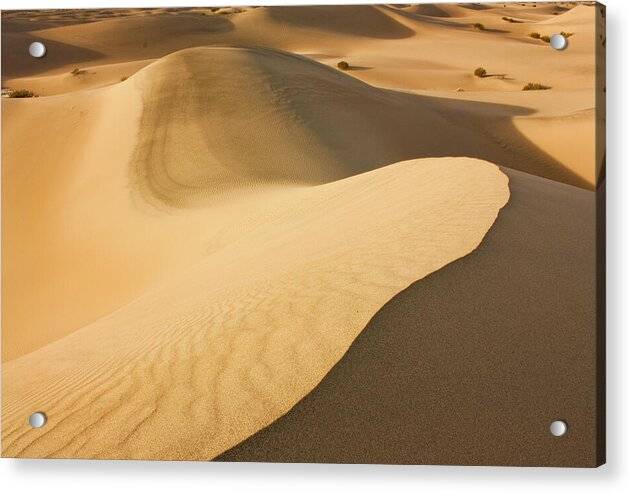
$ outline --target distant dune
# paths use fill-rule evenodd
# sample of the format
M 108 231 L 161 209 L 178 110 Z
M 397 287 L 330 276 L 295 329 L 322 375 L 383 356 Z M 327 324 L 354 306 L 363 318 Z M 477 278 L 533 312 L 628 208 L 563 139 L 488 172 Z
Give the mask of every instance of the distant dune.
M 466 121 L 475 121 L 474 128 L 489 128 L 487 135 L 501 146 L 479 146 L 475 152 L 467 148 L 471 139 L 453 139 L 451 143 L 464 148 L 446 149 L 408 152 L 382 159 L 384 163 L 421 156 L 446 155 L 471 155 L 593 190 L 596 163 L 601 161 L 590 152 L 566 152 L 562 149 L 540 148 L 537 136 L 529 131 L 522 139 L 521 129 L 534 128 L 538 123 L 523 124 L 516 133 L 509 120 L 546 113 L 548 132 L 552 116 L 562 123 L 567 116 L 596 106 L 593 92 L 595 44 L 593 27 L 600 15 L 594 6 L 582 5 L 571 9 L 555 4 L 523 7 L 517 4 L 494 4 L 483 10 L 457 4 L 435 4 L 397 8 L 385 6 L 305 7 L 264 7 L 239 10 L 224 15 L 208 9 L 187 9 L 177 14 L 168 9 L 103 13 L 78 12 L 73 22 L 63 22 L 64 15 L 39 16 L 32 25 L 43 29 L 25 30 L 24 16 L 3 18 L 3 87 L 32 89 L 38 95 L 57 94 L 116 84 L 158 59 L 183 49 L 203 45 L 252 46 L 267 47 L 300 54 L 332 67 L 343 58 L 352 66 L 346 74 L 375 86 L 435 96 L 448 94 L 459 102 L 483 100 L 485 93 L 501 97 L 502 103 L 516 107 L 494 119 L 497 112 L 486 106 L 459 104 L 458 109 L 468 108 Z M 560 30 L 572 32 L 571 48 L 560 54 L 527 35 L 534 31 L 546 36 Z M 551 92 L 568 103 L 564 106 L 554 105 L 557 113 L 550 115 L 549 104 L 536 94 L 523 95 L 521 90 L 529 81 L 551 86 Z M 41 61 L 15 54 L 24 52 L 32 39 L 44 39 L 50 46 L 49 54 Z M 595 126 L 587 122 L 574 128 L 574 134 L 587 143 Z M 488 77 L 477 78 L 472 73 L 480 65 L 487 70 Z M 533 156 L 535 168 L 529 165 L 523 154 Z M 486 27 L 483 31 L 471 28 L 476 21 Z M 509 16 L 520 21 L 510 24 L 501 18 Z M 77 76 L 70 73 L 76 68 L 82 70 Z M 435 138 L 426 138 L 424 144 L 435 142 Z M 286 70 L 287 62 L 275 70 Z M 435 122 L 424 127 L 436 128 Z M 554 129 L 563 132 L 561 124 Z M 565 63 L 558 64 L 561 55 Z

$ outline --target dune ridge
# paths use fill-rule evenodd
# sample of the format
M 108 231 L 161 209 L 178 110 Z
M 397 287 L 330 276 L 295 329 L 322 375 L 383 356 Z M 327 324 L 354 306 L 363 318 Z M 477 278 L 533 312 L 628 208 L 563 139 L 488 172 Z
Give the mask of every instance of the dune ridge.
M 271 49 L 227 46 L 189 49 L 174 53 L 143 69 L 132 81 L 141 89 L 144 109 L 141 127 L 148 130 L 140 133 L 135 153 L 136 172 L 150 197 L 181 207 L 217 199 L 221 191 L 237 187 L 255 187 L 261 182 L 277 184 L 317 184 L 350 176 L 396 161 L 418 157 L 449 155 L 473 156 L 565 181 L 587 186 L 589 175 L 579 176 L 520 139 L 517 133 L 494 136 L 471 130 L 474 125 L 464 123 L 460 108 L 438 100 L 378 89 L 305 57 Z M 191 153 L 204 157 L 192 161 L 185 156 Z M 501 148 L 493 144 L 498 138 L 507 141 Z M 389 132 L 395 125 L 400 129 L 396 132 Z M 496 109 L 489 105 L 488 114 Z M 480 124 L 489 124 L 481 118 Z
M 597 273 L 592 262 L 597 238 L 594 220 L 596 206 L 591 192 L 505 168 L 501 169 L 510 178 L 510 199 L 478 248 L 470 254 L 425 277 L 391 299 L 370 322 L 324 379 L 285 415 L 217 458 L 222 461 L 291 462 L 511 465 L 595 467 L 602 461 L 594 423 L 598 419 L 597 394 L 591 383 L 599 358 L 593 350 L 596 338 L 594 300 Z M 575 430 L 561 441 L 549 436 L 545 423 L 549 416 L 563 415 Z
M 506 176 L 493 164 L 462 158 L 412 160 L 320 186 L 297 190 L 265 226 L 205 259 L 176 280 L 147 293 L 122 308 L 60 340 L 3 365 L 3 454 L 10 456 L 193 459 L 212 458 L 288 411 L 302 396 L 312 389 L 345 351 L 376 310 L 403 287 L 476 248 L 509 196 Z M 42 432 L 30 432 L 23 416 L 28 410 L 45 404 L 51 420 Z

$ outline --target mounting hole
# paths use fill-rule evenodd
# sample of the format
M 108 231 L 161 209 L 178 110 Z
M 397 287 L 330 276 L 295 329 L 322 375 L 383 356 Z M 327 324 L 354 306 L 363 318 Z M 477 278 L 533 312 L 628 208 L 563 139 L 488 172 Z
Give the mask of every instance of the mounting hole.
M 550 45 L 553 49 L 558 50 L 563 50 L 567 47 L 568 43 L 568 41 L 566 37 L 561 34 L 553 34 L 550 38 Z
M 566 422 L 561 420 L 554 420 L 550 425 L 550 433 L 554 436 L 556 437 L 560 437 L 566 434 L 568 427 Z
M 29 54 L 33 57 L 39 58 L 43 57 L 46 53 L 46 47 L 43 43 L 39 42 L 32 42 L 29 46 Z
M 30 426 L 34 428 L 39 428 L 44 427 L 47 421 L 47 417 L 45 413 L 41 412 L 34 412 L 34 413 L 30 415 L 28 421 Z

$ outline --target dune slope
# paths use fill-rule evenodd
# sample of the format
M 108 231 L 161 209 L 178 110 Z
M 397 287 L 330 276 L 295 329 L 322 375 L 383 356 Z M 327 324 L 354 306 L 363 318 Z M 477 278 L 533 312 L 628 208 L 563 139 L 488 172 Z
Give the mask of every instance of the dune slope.
M 153 289 L 117 311 L 45 347 L 3 365 L 3 456 L 211 459 L 285 413 L 323 378 L 382 304 L 412 282 L 475 249 L 508 198 L 507 178 L 495 165 L 462 157 L 406 161 L 333 183 L 294 191 L 269 221 L 225 249 L 221 249 L 161 287 Z M 43 430 L 30 430 L 24 418 L 33 409 L 45 406 L 50 420 Z
M 447 464 L 485 464 L 595 467 L 601 459 L 595 428 L 598 395 L 591 382 L 597 365 L 596 338 L 595 202 L 591 192 L 506 169 L 510 180 L 511 198 L 480 245 L 473 253 L 435 272 L 395 296 L 375 316 L 321 383 L 287 414 L 218 458 L 227 461 Z M 545 424 L 554 416 L 562 416 L 573 429 L 562 441 L 550 435 Z
M 212 201 L 223 192 L 238 187 L 255 187 L 261 183 L 317 184 L 343 178 L 397 161 L 418 157 L 461 155 L 481 158 L 558 179 L 586 184 L 582 178 L 539 150 L 511 126 L 510 117 L 528 112 L 517 107 L 443 100 L 375 88 L 343 73 L 301 56 L 264 48 L 213 47 L 189 49 L 167 56 L 138 73 L 133 82 L 142 90 L 143 111 L 137 145 L 133 160 L 140 188 L 145 188 L 148 197 L 176 206 L 183 207 Z M 483 132 L 492 125 L 498 132 Z

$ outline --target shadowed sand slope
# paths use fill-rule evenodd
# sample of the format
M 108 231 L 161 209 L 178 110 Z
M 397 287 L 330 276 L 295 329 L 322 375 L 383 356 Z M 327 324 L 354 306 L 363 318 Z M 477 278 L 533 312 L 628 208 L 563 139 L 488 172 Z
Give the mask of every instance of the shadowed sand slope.
M 393 39 L 413 36 L 415 32 L 411 29 L 401 24 L 387 14 L 382 6 L 371 5 L 345 6 L 332 6 L 307 6 L 269 7 L 265 9 L 270 17 L 275 21 L 286 25 L 332 32 L 349 36 L 357 36 L 373 38 Z
M 594 467 L 598 462 L 595 430 L 596 396 L 592 380 L 596 369 L 595 272 L 595 206 L 593 193 L 506 169 L 511 185 L 511 198 L 478 250 L 434 273 L 394 297 L 376 314 L 339 363 L 328 373 L 321 383 L 286 415 L 218 458 L 227 461 L 498 464 Z M 547 424 L 556 417 L 571 423 L 567 439 L 560 441 L 549 435 Z
M 232 28 L 232 22 L 227 18 L 222 16 L 182 15 L 177 19 L 167 14 L 121 18 L 110 18 L 86 24 L 82 23 L 26 32 L 10 32 L 2 37 L 3 77 L 34 74 L 66 67 L 73 63 L 79 64 L 91 62 L 98 64 L 156 58 L 187 47 L 206 44 L 219 34 L 229 32 Z M 47 56 L 41 59 L 23 56 L 31 42 L 36 39 L 45 41 L 48 47 Z
M 462 157 L 406 161 L 325 185 L 289 191 L 277 211 L 263 224 L 225 249 L 219 250 L 169 282 L 150 291 L 110 315 L 32 353 L 3 364 L 3 456 L 195 459 L 211 459 L 282 415 L 315 386 L 344 353 L 375 312 L 402 288 L 475 249 L 508 198 L 507 178 L 495 165 Z M 45 429 L 30 431 L 23 416 L 45 405 L 50 419 Z

